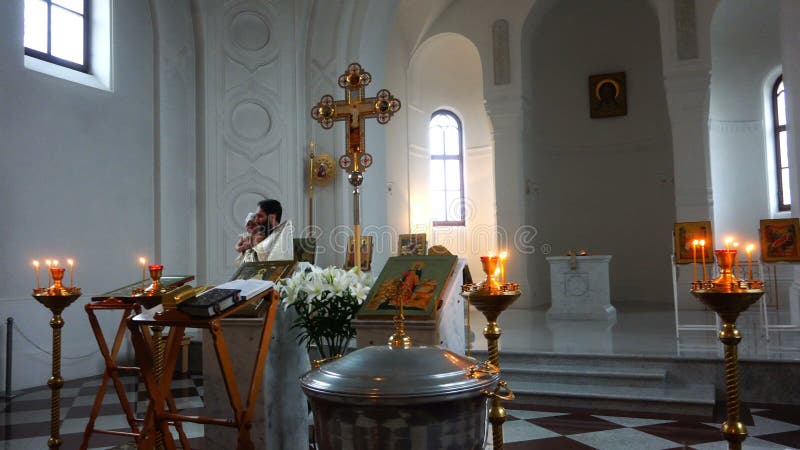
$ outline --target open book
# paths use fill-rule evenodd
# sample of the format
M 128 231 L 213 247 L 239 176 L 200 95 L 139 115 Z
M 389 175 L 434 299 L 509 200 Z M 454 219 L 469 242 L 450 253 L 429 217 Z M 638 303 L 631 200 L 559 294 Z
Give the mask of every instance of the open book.
M 238 280 L 234 280 L 218 285 L 214 289 L 239 289 L 239 300 L 244 301 L 248 300 L 261 293 L 275 286 L 273 281 L 254 279 L 240 279 Z

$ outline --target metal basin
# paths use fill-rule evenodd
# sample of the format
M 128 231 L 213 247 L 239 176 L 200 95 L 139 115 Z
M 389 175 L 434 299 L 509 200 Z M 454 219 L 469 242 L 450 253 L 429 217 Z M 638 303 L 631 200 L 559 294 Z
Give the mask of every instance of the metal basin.
M 310 400 L 314 414 L 315 436 L 319 450 L 466 450 L 483 449 L 485 445 L 487 416 L 487 394 L 483 391 L 493 391 L 498 382 L 499 374 L 495 367 L 477 363 L 474 359 L 435 347 L 398 348 L 387 346 L 374 346 L 364 348 L 309 372 L 301 378 L 302 388 Z

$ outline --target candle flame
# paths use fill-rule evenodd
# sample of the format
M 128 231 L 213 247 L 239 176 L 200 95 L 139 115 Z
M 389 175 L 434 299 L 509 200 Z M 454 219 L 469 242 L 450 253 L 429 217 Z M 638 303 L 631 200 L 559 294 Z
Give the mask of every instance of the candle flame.
M 700 245 L 699 244 L 699 240 L 695 239 L 695 241 L 694 239 L 692 243 L 693 245 L 694 246 Z
M 705 240 L 703 239 L 702 238 L 699 242 L 700 245 L 704 247 L 705 245 Z
M 37 260 L 33 260 L 33 266 L 37 268 L 39 267 L 39 261 Z
M 734 248 L 738 248 L 739 247 L 739 243 L 737 242 L 733 242 L 733 246 Z
M 59 262 L 57 261 L 59 260 L 53 260 L 53 267 L 58 267 Z
M 725 240 L 725 244 L 729 244 L 733 243 L 734 239 L 732 236 L 728 236 Z
M 747 254 L 751 253 L 754 248 L 754 246 L 753 244 L 749 244 L 745 247 Z
M 46 259 L 48 260 L 45 260 L 45 264 L 49 267 L 52 265 L 52 261 L 50 259 Z
M 501 259 L 506 259 L 508 256 L 508 252 L 506 251 L 504 251 L 500 253 L 499 256 Z
M 71 268 L 74 264 L 74 260 L 72 259 L 67 259 L 67 263 Z
M 495 255 L 492 254 L 494 253 L 490 251 L 488 255 L 489 258 L 491 258 Z
M 146 259 L 143 257 L 139 257 L 139 263 L 144 266 L 146 263 Z

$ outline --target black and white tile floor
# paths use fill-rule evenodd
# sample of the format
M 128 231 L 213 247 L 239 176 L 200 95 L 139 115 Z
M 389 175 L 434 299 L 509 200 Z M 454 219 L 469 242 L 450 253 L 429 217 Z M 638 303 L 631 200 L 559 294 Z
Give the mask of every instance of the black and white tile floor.
M 504 427 L 505 450 L 632 449 L 728 449 L 719 431 L 719 424 L 706 418 L 638 414 L 634 416 L 618 411 L 591 411 L 563 408 L 550 410 L 509 404 L 508 419 Z M 49 435 L 50 391 L 46 386 L 22 392 L 10 402 L 0 403 L 0 450 L 45 449 Z M 744 445 L 744 449 L 800 449 L 800 407 L 793 405 L 747 404 L 743 414 L 750 435 Z M 62 392 L 61 406 L 63 450 L 73 450 L 79 447 L 100 380 L 100 376 L 66 382 Z M 201 376 L 177 376 L 172 385 L 172 392 L 178 407 L 188 414 L 199 414 L 202 407 L 203 381 Z M 96 423 L 97 428 L 127 430 L 127 423 L 113 391 L 109 388 Z M 134 378 L 123 378 L 130 398 L 139 413 L 143 414 L 146 407 L 146 393 Z M 90 449 L 109 449 L 125 444 L 129 439 L 95 433 L 90 442 Z M 203 426 L 187 423 L 183 426 L 194 449 L 227 450 L 205 448 L 203 441 Z

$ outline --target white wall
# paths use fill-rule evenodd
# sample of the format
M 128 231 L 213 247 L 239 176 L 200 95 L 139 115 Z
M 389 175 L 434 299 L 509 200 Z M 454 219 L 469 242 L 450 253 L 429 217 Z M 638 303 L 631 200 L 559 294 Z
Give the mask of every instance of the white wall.
M 671 290 L 669 258 L 675 209 L 670 129 L 662 77 L 659 33 L 656 14 L 647 3 L 604 0 L 590 3 L 576 0 L 564 0 L 549 9 L 538 27 L 523 44 L 524 82 L 528 104 L 525 122 L 526 130 L 527 220 L 537 227 L 540 242 L 551 245 L 553 255 L 563 255 L 569 250 L 585 249 L 594 254 L 611 254 L 611 301 L 670 302 Z M 626 71 L 628 96 L 627 116 L 590 120 L 588 108 L 588 77 L 592 74 Z M 549 303 L 549 269 L 542 251 L 529 256 L 529 277 L 537 288 L 534 303 Z
M 717 247 L 721 246 L 725 235 L 732 234 L 741 242 L 758 242 L 759 219 L 771 218 L 770 203 L 775 204 L 773 192 L 767 180 L 774 177 L 772 159 L 765 144 L 772 141 L 771 121 L 765 124 L 765 115 L 771 116 L 771 111 L 765 103 L 765 83 L 771 88 L 775 78 L 769 77 L 781 64 L 778 19 L 778 3 L 770 0 L 722 0 L 717 8 L 712 23 L 712 69 L 709 125 L 712 179 L 714 198 L 714 228 Z
M 492 251 L 497 254 L 494 161 L 489 119 L 484 108 L 482 66 L 478 51 L 471 42 L 462 36 L 454 34 L 443 34 L 427 39 L 415 53 L 409 66 L 408 115 L 409 119 L 408 140 L 410 211 L 410 228 L 407 232 L 428 232 L 429 245 L 443 245 L 455 254 L 467 257 L 470 265 L 478 278 L 480 274 L 480 256 Z M 453 112 L 460 118 L 463 130 L 466 227 L 432 227 L 429 197 L 430 163 L 430 150 L 428 146 L 428 124 L 433 112 L 439 109 L 446 109 Z
M 47 324 L 51 314 L 29 296 L 34 283 L 31 259 L 55 257 L 63 261 L 69 256 L 77 260 L 75 280 L 85 294 L 64 313 L 63 356 L 86 355 L 97 348 L 82 306 L 93 296 L 136 279 L 140 274 L 134 258 L 139 255 L 154 256 L 153 44 L 150 13 L 146 1 L 114 1 L 113 43 L 114 85 L 111 93 L 27 70 L 23 66 L 23 1 L 0 3 L 0 57 L 4 62 L 0 71 L 0 131 L 3 162 L 0 166 L 0 197 L 5 214 L 0 219 L 0 258 L 6 266 L 0 273 L 0 318 L 14 317 L 19 328 L 38 345 L 49 350 L 51 331 Z M 43 385 L 50 373 L 50 357 L 15 335 L 13 389 Z M 97 374 L 101 369 L 100 357 L 96 355 L 78 360 L 64 359 L 62 370 L 65 379 Z M 107 331 L 120 317 L 108 315 L 101 319 Z

